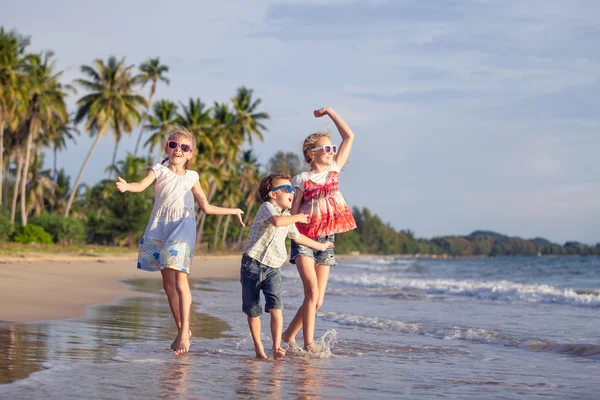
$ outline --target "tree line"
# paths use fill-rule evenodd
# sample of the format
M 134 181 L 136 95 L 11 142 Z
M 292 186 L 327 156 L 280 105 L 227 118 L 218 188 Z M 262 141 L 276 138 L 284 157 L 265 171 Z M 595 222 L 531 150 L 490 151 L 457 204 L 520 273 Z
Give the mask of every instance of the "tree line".
M 239 207 L 245 210 L 245 224 L 250 224 L 261 200 L 257 198 L 256 190 L 262 176 L 270 172 L 286 172 L 293 176 L 302 170 L 303 163 L 295 153 L 276 152 L 262 167 L 251 149 L 254 141 L 262 141 L 269 114 L 260 109 L 261 99 L 256 97 L 252 89 L 241 86 L 229 100 L 208 105 L 196 96 L 182 102 L 155 98 L 159 85 L 169 85 L 169 67 L 156 58 L 149 58 L 138 66 L 127 64 L 125 58 L 109 57 L 105 60 L 97 59 L 80 67 L 81 77 L 69 83 L 63 82 L 62 71 L 57 70 L 55 54 L 51 51 L 29 52 L 30 38 L 0 27 L 0 164 L 2 168 L 0 179 L 0 239 L 28 243 L 84 243 L 134 246 L 142 235 L 151 212 L 153 195 L 150 190 L 135 196 L 119 194 L 114 185 L 115 177 L 120 176 L 129 181 L 139 181 L 143 168 L 157 161 L 151 156 L 165 147 L 165 131 L 174 125 L 186 126 L 197 138 L 197 147 L 190 167 L 199 172 L 201 184 L 210 202 L 228 207 Z M 397 231 L 368 210 L 354 208 L 358 229 L 338 236 L 337 252 L 357 252 L 373 254 L 421 254 L 461 256 L 529 255 L 544 254 L 600 254 L 600 248 L 571 242 L 561 246 L 542 239 L 525 240 L 487 232 L 475 232 L 468 236 L 444 236 L 429 240 L 416 238 L 410 230 Z M 208 217 L 197 211 L 197 248 L 205 250 L 240 250 L 248 231 L 232 223 L 230 216 Z M 106 178 L 92 185 L 81 184 L 81 179 L 100 139 L 109 135 L 115 140 L 111 161 L 105 169 Z M 73 183 L 64 170 L 57 168 L 57 156 L 75 143 L 82 131 L 95 138 Z M 138 130 L 135 148 L 122 159 L 117 159 L 119 145 L 123 137 Z M 53 168 L 44 168 L 44 154 L 53 154 Z M 76 96 L 76 110 L 67 110 L 68 96 Z
M 119 196 L 114 187 L 114 178 L 118 175 L 129 181 L 139 180 L 142 168 L 153 163 L 152 154 L 164 148 L 166 140 L 164 132 L 174 125 L 184 126 L 196 136 L 198 145 L 190 167 L 198 171 L 209 201 L 228 207 L 235 207 L 244 204 L 246 223 L 251 216 L 257 201 L 254 193 L 262 174 L 255 153 L 245 148 L 257 140 L 262 142 L 269 114 L 260 109 L 262 99 L 255 97 L 252 89 L 241 86 L 230 100 L 207 105 L 198 96 L 178 103 L 168 99 L 153 100 L 159 84 L 169 84 L 169 67 L 156 58 L 150 58 L 137 66 L 127 64 L 125 58 L 96 59 L 80 68 L 81 77 L 69 83 L 63 82 L 62 71 L 57 70 L 55 54 L 50 51 L 35 53 L 27 51 L 31 39 L 0 27 L 0 163 L 2 170 L 0 181 L 0 204 L 3 214 L 0 220 L 0 236 L 21 240 L 73 242 L 112 244 L 132 244 L 143 230 L 152 206 L 150 190 L 140 196 Z M 203 244 L 208 236 L 214 249 L 221 243 L 241 243 L 243 232 L 230 224 L 231 216 L 221 216 L 208 220 L 204 214 L 198 216 L 198 242 Z M 109 134 L 115 140 L 111 162 L 106 169 L 107 178 L 92 186 L 82 184 L 81 179 L 100 139 Z M 75 143 L 81 130 L 94 139 L 75 180 L 56 167 L 57 154 Z M 138 129 L 135 148 L 122 159 L 117 161 L 117 150 L 123 137 Z M 53 169 L 44 169 L 44 154 L 49 150 L 54 153 Z M 66 106 L 68 96 L 76 96 L 76 109 L 69 113 Z
M 571 255 L 600 255 L 600 242 L 595 245 L 588 245 L 573 241 L 566 242 L 562 245 L 551 242 L 543 238 L 525 239 L 518 237 L 512 237 L 489 231 L 477 231 L 465 236 L 456 235 L 435 237 L 431 239 L 422 239 L 416 238 L 414 232 L 407 230 L 396 231 L 390 224 L 385 223 L 376 215 L 372 214 L 368 208 L 360 209 L 354 206 L 353 214 L 357 224 L 357 229 L 353 231 L 339 235 L 336 239 L 336 251 L 388 255 L 421 255 L 463 257 L 480 256 L 534 256 L 541 255 L 548 256 Z

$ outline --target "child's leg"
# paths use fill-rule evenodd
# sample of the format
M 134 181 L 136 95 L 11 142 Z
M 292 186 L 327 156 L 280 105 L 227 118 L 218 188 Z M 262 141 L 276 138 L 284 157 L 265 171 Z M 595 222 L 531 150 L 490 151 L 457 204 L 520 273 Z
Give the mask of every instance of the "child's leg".
M 271 315 L 271 320 L 270 325 L 273 344 L 273 355 L 276 360 L 283 358 L 286 352 L 281 346 L 281 341 L 283 326 L 283 322 L 282 307 L 283 309 L 282 298 L 281 273 L 279 268 L 265 268 L 265 278 L 262 283 L 262 288 L 265 299 L 265 308 Z
M 315 268 L 318 284 L 319 295 L 316 306 L 316 311 L 323 305 L 330 272 L 331 267 L 328 265 L 316 265 Z
M 176 275 L 177 271 L 172 269 L 166 268 L 161 271 L 163 282 L 163 288 L 168 298 L 169 304 L 178 332 L 176 339 L 172 342 L 171 347 L 172 350 L 175 350 L 179 339 L 179 334 L 181 331 L 181 319 L 179 311 L 179 296 L 177 292 L 176 285 Z
M 296 344 L 296 340 L 295 338 L 297 334 L 302 327 L 303 306 L 301 305 L 290 323 L 287 329 L 283 332 L 282 337 L 282 342 Z
M 306 327 L 307 322 L 310 318 L 310 309 L 307 315 L 307 303 L 313 311 L 313 315 L 316 315 L 316 305 L 319 297 L 317 276 L 315 271 L 314 258 L 303 256 L 298 256 L 295 260 L 298 271 L 302 281 L 305 296 L 302 304 L 286 330 L 283 334 L 282 338 L 284 342 L 288 342 L 295 343 L 295 337 L 302 327 Z M 314 332 L 314 321 L 315 317 L 313 316 L 311 325 L 313 329 L 309 329 L 311 340 L 307 342 L 306 331 L 304 334 L 305 345 L 312 343 L 312 332 Z
M 188 352 L 191 344 L 190 339 L 190 320 L 192 300 L 191 290 L 190 290 L 187 273 L 179 271 L 176 271 L 176 288 L 179 299 L 179 313 L 181 320 L 181 326 L 179 336 L 179 341 L 175 350 L 176 354 L 180 354 Z
M 259 262 L 244 254 L 242 258 L 240 273 L 240 280 L 242 287 L 242 310 L 247 316 L 248 325 L 251 333 L 257 358 L 263 359 L 267 357 L 264 351 L 260 335 L 261 331 L 261 322 L 259 317 L 262 313 L 262 309 L 260 305 L 261 273 L 261 266 Z
M 302 305 L 286 331 L 282 337 L 284 341 L 294 339 L 296 334 L 301 328 L 303 329 L 304 345 L 305 348 L 310 348 L 313 344 L 316 315 L 316 311 L 323 303 L 329 276 L 330 267 L 326 265 L 314 265 L 314 259 L 307 257 L 296 257 L 296 264 L 303 283 L 305 297 Z
M 281 346 L 281 341 L 283 326 L 283 319 L 282 310 L 273 308 L 268 311 L 271 315 L 271 321 L 270 325 L 273 344 L 272 348 L 273 352 L 273 356 L 275 360 L 279 360 L 285 356 L 286 352 Z
M 255 317 L 247 316 L 248 325 L 250 330 L 254 345 L 256 357 L 262 359 L 266 359 L 267 357 L 264 351 L 264 348 L 261 339 L 261 322 L 259 316 Z

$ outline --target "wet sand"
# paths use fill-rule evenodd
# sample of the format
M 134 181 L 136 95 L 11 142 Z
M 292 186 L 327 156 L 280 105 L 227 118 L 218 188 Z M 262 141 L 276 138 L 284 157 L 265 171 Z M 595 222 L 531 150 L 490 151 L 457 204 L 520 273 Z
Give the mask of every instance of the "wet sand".
M 125 256 L 115 256 L 93 257 L 61 255 L 51 255 L 39 257 L 20 258 L 0 257 L 0 323 L 19 323 L 78 317 L 84 315 L 84 308 L 89 305 L 110 303 L 118 297 L 140 295 L 127 287 L 122 281 L 141 278 L 159 280 L 162 275 L 136 269 L 137 253 Z M 206 256 L 196 255 L 190 275 L 192 279 L 210 278 L 215 279 L 234 279 L 238 277 L 240 256 Z
M 163 354 L 169 358 L 178 359 L 169 350 L 170 343 L 176 334 L 176 329 L 159 279 L 128 279 L 122 284 L 129 289 L 120 292 L 134 296 L 122 297 L 108 304 L 94 305 L 86 308 L 84 315 L 79 318 L 57 319 L 51 321 L 27 323 L 0 323 L 0 375 L 0 398 L 4 398 L 1 385 L 27 378 L 30 374 L 52 366 L 77 363 L 77 368 L 94 363 L 105 365 L 113 359 L 115 350 L 125 343 L 132 345 L 136 343 L 153 344 L 157 354 Z M 210 292 L 211 283 L 191 277 L 190 282 L 196 293 L 191 315 L 191 326 L 194 336 L 194 343 L 204 339 L 213 339 L 227 337 L 226 332 L 231 329 L 226 322 L 214 316 L 199 312 L 198 308 L 210 293 L 205 296 L 197 294 L 206 290 Z M 52 393 L 51 398 L 90 398 L 86 395 L 76 395 L 77 385 L 61 385 L 63 393 Z M 29 393 L 17 388 L 18 395 L 5 398 L 48 398 L 48 391 L 44 395 Z M 105 392 L 101 397 L 114 399 L 114 392 Z M 84 379 L 89 382 L 94 380 L 91 374 Z M 118 379 L 122 383 L 122 372 L 118 373 Z M 184 355 L 181 361 L 185 363 L 188 355 Z M 143 392 L 143 388 L 138 387 L 135 392 Z M 147 272 L 146 277 L 156 275 Z

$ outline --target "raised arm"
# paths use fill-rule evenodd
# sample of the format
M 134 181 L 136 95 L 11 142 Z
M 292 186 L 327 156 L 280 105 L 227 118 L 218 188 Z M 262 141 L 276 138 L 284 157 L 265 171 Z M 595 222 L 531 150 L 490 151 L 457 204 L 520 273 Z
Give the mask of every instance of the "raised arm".
M 328 107 L 313 111 L 316 118 L 328 115 L 336 126 L 342 138 L 342 141 L 335 159 L 336 163 L 340 170 L 345 165 L 349 156 L 354 139 L 354 134 L 346 122 L 330 107 Z
M 132 192 L 141 192 L 146 189 L 149 185 L 153 183 L 156 178 L 156 176 L 153 170 L 150 170 L 147 175 L 138 182 L 130 183 L 126 182 L 123 178 L 119 177 L 117 179 L 116 186 L 118 190 L 122 193 L 127 191 Z
M 244 225 L 241 215 L 245 213 L 240 208 L 227 208 L 215 206 L 210 204 L 207 199 L 204 192 L 201 187 L 199 182 L 197 182 L 192 189 L 192 192 L 197 203 L 200 208 L 205 214 L 222 215 L 235 215 L 242 226 L 246 226 Z

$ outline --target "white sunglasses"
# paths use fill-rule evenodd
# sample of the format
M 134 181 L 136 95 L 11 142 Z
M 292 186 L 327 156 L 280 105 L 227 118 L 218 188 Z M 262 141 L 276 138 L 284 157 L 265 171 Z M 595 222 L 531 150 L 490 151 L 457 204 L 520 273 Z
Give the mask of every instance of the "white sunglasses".
M 311 148 L 311 152 L 315 152 L 319 150 L 323 149 L 326 154 L 333 152 L 333 154 L 336 154 L 337 152 L 337 145 L 326 145 L 322 146 L 319 146 L 312 149 Z

